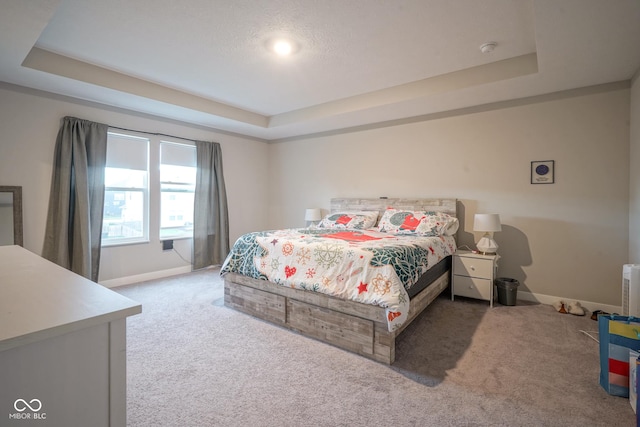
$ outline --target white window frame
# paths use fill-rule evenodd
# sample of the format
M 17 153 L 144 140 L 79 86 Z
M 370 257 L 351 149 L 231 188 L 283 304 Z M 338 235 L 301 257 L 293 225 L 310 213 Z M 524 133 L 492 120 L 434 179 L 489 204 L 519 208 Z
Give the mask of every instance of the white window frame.
M 162 174 L 160 171 L 159 182 L 160 180 L 159 191 L 159 206 L 158 233 L 160 240 L 172 240 L 189 239 L 193 237 L 192 232 L 188 235 L 184 234 L 173 236 L 162 236 L 163 230 L 162 224 L 163 218 L 163 207 L 162 205 L 163 185 L 169 184 L 181 186 L 193 185 L 188 182 L 180 182 L 162 181 Z M 161 140 L 159 146 L 159 163 L 158 161 L 159 169 L 164 164 L 171 164 L 163 162 L 162 155 L 162 149 L 163 145 L 173 145 L 193 148 L 194 152 L 194 160 L 195 158 L 195 145 L 187 143 L 167 140 Z M 195 194 L 195 187 L 194 190 L 187 192 Z M 192 218 L 191 225 L 193 225 L 193 216 Z
M 146 161 L 146 176 L 144 180 L 144 187 L 114 187 L 105 185 L 105 196 L 107 191 L 137 192 L 141 192 L 143 197 L 142 236 L 136 237 L 113 238 L 109 239 L 101 238 L 101 247 L 109 247 L 145 243 L 149 243 L 149 208 L 150 204 L 149 197 L 149 190 L 151 178 L 150 175 L 150 164 L 149 159 L 151 147 L 151 141 L 149 138 L 137 136 L 129 134 L 109 131 L 108 136 L 137 140 L 146 141 L 147 146 Z M 103 228 L 104 226 L 104 218 L 103 220 Z M 110 143 L 107 140 L 107 145 Z

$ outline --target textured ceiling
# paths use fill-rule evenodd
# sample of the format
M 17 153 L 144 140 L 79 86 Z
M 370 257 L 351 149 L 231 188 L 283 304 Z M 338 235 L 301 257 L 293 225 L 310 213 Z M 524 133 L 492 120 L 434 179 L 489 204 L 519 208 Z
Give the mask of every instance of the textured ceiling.
M 276 139 L 434 113 L 581 87 L 630 79 L 640 66 L 640 2 L 636 0 L 412 0 L 385 2 L 374 0 L 277 0 L 257 2 L 253 0 L 108 0 L 3 1 L 0 22 L 0 79 L 5 82 L 265 139 Z M 289 36 L 301 46 L 297 54 L 287 58 L 275 57 L 264 46 L 274 36 Z M 497 41 L 497 49 L 483 55 L 478 47 L 486 41 Z

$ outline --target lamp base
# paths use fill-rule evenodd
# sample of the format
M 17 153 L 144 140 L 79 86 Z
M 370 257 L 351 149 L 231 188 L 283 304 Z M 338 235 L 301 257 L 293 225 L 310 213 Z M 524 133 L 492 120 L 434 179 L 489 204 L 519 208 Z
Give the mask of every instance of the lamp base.
M 483 254 L 491 255 L 495 254 L 498 248 L 498 244 L 486 233 L 477 243 L 477 250 Z

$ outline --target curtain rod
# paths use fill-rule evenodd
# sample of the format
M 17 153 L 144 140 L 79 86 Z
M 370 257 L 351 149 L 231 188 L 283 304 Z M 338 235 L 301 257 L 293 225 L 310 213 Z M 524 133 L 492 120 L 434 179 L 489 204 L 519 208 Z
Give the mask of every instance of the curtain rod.
M 184 140 L 192 142 L 197 142 L 196 140 L 177 136 L 168 134 L 153 132 L 143 131 L 132 129 L 125 128 L 114 126 L 108 125 L 109 128 L 121 130 L 126 131 L 139 133 L 157 136 L 162 136 Z

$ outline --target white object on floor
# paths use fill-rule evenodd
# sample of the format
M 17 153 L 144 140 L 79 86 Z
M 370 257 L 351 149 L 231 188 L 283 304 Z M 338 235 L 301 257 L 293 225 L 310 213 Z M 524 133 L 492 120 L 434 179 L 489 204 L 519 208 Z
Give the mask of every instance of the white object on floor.
M 560 300 L 553 303 L 553 307 L 560 313 L 566 314 L 567 312 L 566 307 L 564 301 Z
M 623 267 L 622 292 L 622 315 L 640 317 L 640 264 L 625 264 Z
M 581 316 L 585 315 L 585 312 L 581 305 L 578 301 L 574 301 L 574 302 L 568 304 L 568 313 Z

